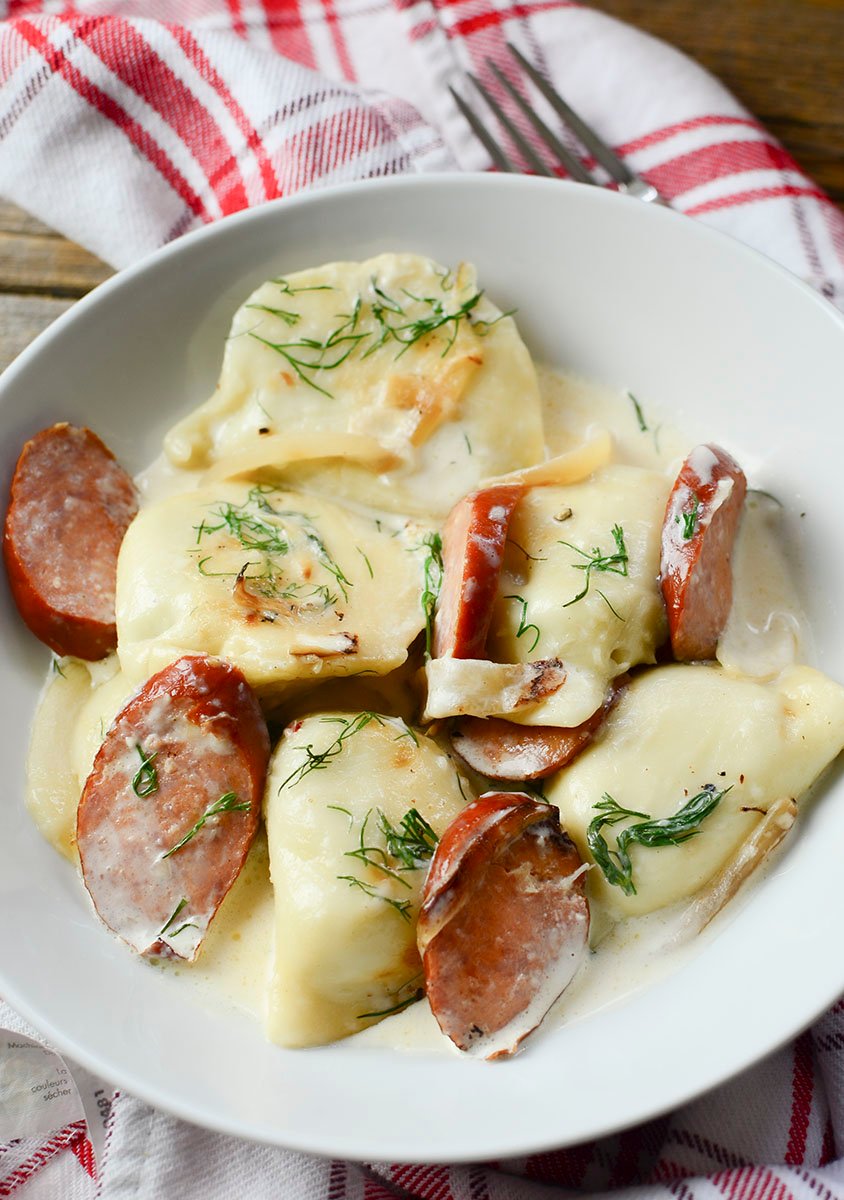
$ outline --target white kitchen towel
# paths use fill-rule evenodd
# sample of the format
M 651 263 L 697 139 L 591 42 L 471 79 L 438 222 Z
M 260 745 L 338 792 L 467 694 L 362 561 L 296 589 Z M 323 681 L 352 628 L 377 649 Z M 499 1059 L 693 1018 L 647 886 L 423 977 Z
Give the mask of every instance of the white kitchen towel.
M 533 136 L 489 72 L 487 58 L 515 77 L 504 43 L 515 42 L 619 152 L 677 208 L 758 248 L 844 306 L 844 217 L 780 146 L 712 77 L 671 48 L 584 6 L 560 0 L 86 0 L 0 0 L 0 192 L 117 266 L 126 265 L 180 234 L 241 208 L 309 188 L 370 176 L 452 168 L 487 169 L 489 162 L 452 104 L 446 84 L 468 92 L 464 70 L 477 71 L 529 137 Z M 509 1162 L 463 1167 L 330 1163 L 194 1129 L 65 1066 L 80 1085 L 76 1112 L 56 1109 L 56 1126 L 25 1138 L 16 1124 L 0 1150 L 0 1195 L 37 1200 L 216 1200 L 223 1197 L 381 1200 L 395 1195 L 441 1200 L 516 1200 L 575 1195 L 775 1200 L 844 1198 L 844 1006 L 841 1002 L 809 1032 L 733 1082 L 671 1115 L 598 1142 Z M 108 1126 L 97 1162 L 85 1116 L 87 1096 Z M 0 1002 L 0 1029 L 38 1037 Z M 0 1059 L 0 1099 L 14 1092 Z M 30 1087 L 53 1078 L 39 1061 Z

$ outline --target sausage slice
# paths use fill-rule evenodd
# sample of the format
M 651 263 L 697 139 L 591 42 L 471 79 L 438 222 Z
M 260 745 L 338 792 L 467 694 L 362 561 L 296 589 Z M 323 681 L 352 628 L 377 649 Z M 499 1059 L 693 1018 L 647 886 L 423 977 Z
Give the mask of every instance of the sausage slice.
M 509 524 L 514 510 L 525 489 L 522 483 L 501 483 L 468 495 L 459 501 L 448 516 L 443 531 L 443 577 L 434 624 L 433 657 L 483 659 L 486 655 L 486 641 L 497 591 Z
M 718 640 L 728 618 L 732 600 L 731 556 L 746 493 L 746 479 L 742 470 L 729 454 L 716 445 L 704 444 L 695 448 L 683 464 L 668 500 L 663 528 L 661 559 L 661 587 L 666 607 L 673 655 L 679 661 L 714 659 Z
M 424 889 L 417 936 L 429 1002 L 442 1031 L 461 1049 L 488 1059 L 510 1054 L 542 1019 L 576 973 L 586 949 L 590 913 L 584 890 L 584 868 L 576 847 L 560 827 L 558 810 L 521 793 L 487 793 L 466 807 L 446 831 L 435 852 Z
M 59 655 L 71 655 L 90 660 L 102 658 L 116 647 L 115 590 L 117 556 L 125 531 L 139 507 L 134 483 L 100 439 L 88 429 L 61 423 L 41 432 L 25 444 L 14 473 L 4 532 L 4 559 L 13 597 L 21 616 L 32 632 Z
M 203 656 L 187 656 L 154 675 L 124 707 L 107 732 L 84 788 L 77 815 L 77 839 L 84 881 L 102 921 L 142 955 L 194 959 L 213 916 L 240 871 L 257 830 L 269 749 L 266 725 L 257 700 L 238 668 Z
M 570 728 L 547 726 L 526 726 L 501 718 L 464 717 L 454 723 L 451 733 L 453 748 L 468 766 L 480 774 L 495 780 L 524 781 L 546 778 L 570 762 L 592 739 L 630 677 L 625 675 L 615 682 L 602 707 L 580 725 Z

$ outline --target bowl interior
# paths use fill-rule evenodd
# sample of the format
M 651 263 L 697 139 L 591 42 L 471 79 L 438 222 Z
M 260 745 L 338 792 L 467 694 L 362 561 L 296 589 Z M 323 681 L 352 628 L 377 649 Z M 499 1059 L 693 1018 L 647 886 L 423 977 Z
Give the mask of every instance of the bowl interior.
M 763 258 L 675 214 L 594 189 L 533 179 L 466 176 L 402 179 L 343 188 L 241 214 L 172 246 L 101 288 L 39 339 L 0 381 L 0 468 L 7 484 L 24 437 L 58 419 L 94 427 L 130 469 L 138 470 L 158 454 L 164 429 L 213 391 L 231 313 L 262 279 L 326 261 L 406 248 L 447 262 L 474 261 L 485 289 L 501 308 L 517 308 L 520 329 L 535 356 L 635 395 L 696 439 L 717 439 L 741 458 L 753 485 L 775 492 L 788 508 L 791 535 L 800 540 L 807 604 L 815 633 L 817 666 L 843 680 L 844 557 L 836 553 L 844 488 L 838 459 L 844 419 L 839 393 L 844 356 L 844 321 L 823 301 Z M 736 914 L 678 973 L 613 1007 L 536 1039 L 514 1061 L 494 1065 L 340 1045 L 302 1053 L 271 1048 L 246 1016 L 205 1008 L 190 989 L 137 961 L 97 925 L 75 873 L 39 838 L 23 808 L 24 749 L 48 654 L 22 630 L 5 587 L 0 597 L 4 657 L 0 665 L 0 749 L 8 776 L 0 817 L 0 991 L 63 1050 L 124 1088 L 200 1124 L 318 1153 L 403 1160 L 469 1160 L 576 1142 L 645 1118 L 703 1090 L 764 1054 L 830 1004 L 844 985 L 841 956 L 829 954 L 844 920 L 844 895 L 832 875 L 815 867 L 844 848 L 844 809 L 836 779 L 824 786 L 782 859 Z M 659 1050 L 634 1031 L 660 1029 Z M 608 1052 L 612 1058 L 613 1087 L 606 1087 Z

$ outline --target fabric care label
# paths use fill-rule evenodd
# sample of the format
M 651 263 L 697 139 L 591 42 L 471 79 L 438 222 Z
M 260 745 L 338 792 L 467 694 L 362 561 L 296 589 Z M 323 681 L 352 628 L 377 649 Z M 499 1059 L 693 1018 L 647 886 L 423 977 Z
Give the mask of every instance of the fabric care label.
M 0 1142 L 48 1136 L 75 1122 L 85 1120 L 96 1159 L 100 1160 L 105 1138 L 105 1131 L 113 1097 L 113 1089 L 80 1067 L 22 1033 L 0 1028 Z

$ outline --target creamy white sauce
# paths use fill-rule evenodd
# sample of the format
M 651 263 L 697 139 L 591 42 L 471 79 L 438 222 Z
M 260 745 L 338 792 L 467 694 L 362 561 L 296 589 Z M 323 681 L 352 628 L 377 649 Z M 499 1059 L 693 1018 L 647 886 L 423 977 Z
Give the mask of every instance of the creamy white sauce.
M 782 507 L 776 499 L 759 492 L 748 492 L 733 555 L 733 602 L 729 618 L 717 649 L 717 658 L 728 671 L 761 679 L 772 679 L 793 662 L 811 663 L 814 657 L 810 628 L 802 606 L 788 558 Z
M 809 633 L 777 529 L 777 504 L 751 494 L 735 554 L 734 608 L 717 656 L 728 669 L 762 678 L 771 677 L 809 651 Z M 197 962 L 159 964 L 194 989 L 198 1003 L 215 1009 L 228 1004 L 263 1022 L 273 936 L 273 901 L 266 839 L 262 830 L 239 877 L 211 925 Z M 609 927 L 598 905 L 592 905 L 592 950 L 529 1044 L 532 1048 L 553 1027 L 582 1020 L 680 969 L 719 923 L 688 941 L 678 936 L 686 905 Z M 541 366 L 539 372 L 549 457 L 564 453 L 606 428 L 613 433 L 614 461 L 661 470 L 672 478 L 690 448 L 689 441 L 649 409 L 646 398 L 638 397 L 638 409 L 630 397 Z M 440 1032 L 426 1000 L 421 1001 L 354 1036 L 353 1041 L 362 1046 L 388 1046 L 404 1052 L 447 1055 L 459 1053 Z M 137 478 L 144 505 L 199 485 L 203 472 L 176 471 L 162 455 Z M 30 761 L 30 808 L 43 804 L 46 754 L 42 712 L 38 712 Z M 71 703 L 57 720 L 55 706 L 43 710 L 57 726 L 56 744 L 64 746 L 76 725 L 81 705 Z M 467 447 L 456 438 L 439 442 L 456 474 L 467 464 Z M 403 527 L 405 519 L 344 501 L 348 508 L 384 521 L 387 529 Z M 103 683 L 114 674 L 115 661 L 109 658 L 102 667 L 90 663 L 92 684 Z M 441 477 L 443 462 L 430 463 L 430 480 Z M 46 836 L 50 836 L 49 822 L 38 822 Z M 416 487 L 424 495 L 424 475 Z

